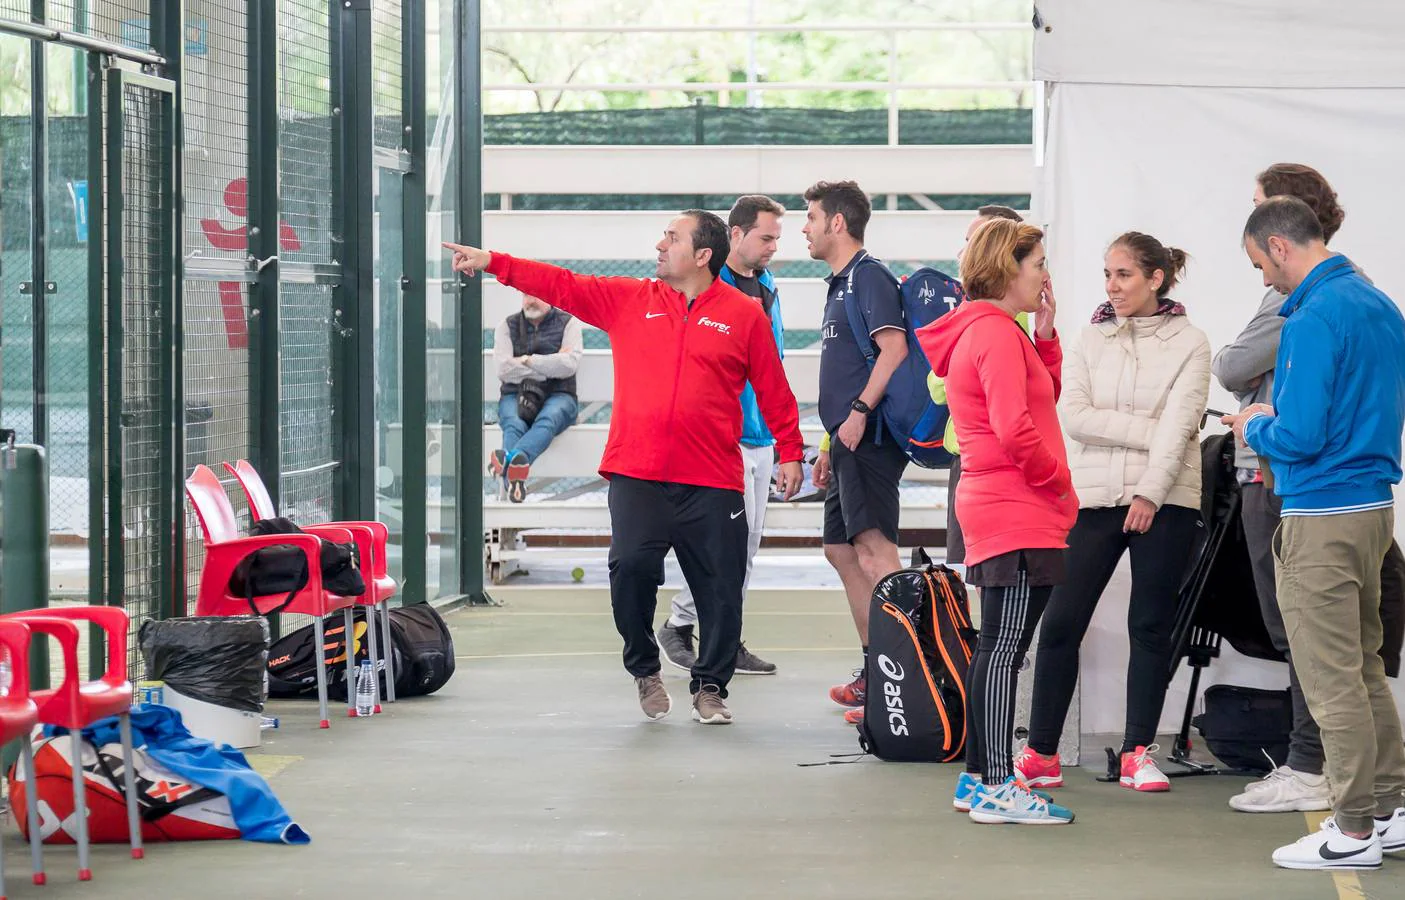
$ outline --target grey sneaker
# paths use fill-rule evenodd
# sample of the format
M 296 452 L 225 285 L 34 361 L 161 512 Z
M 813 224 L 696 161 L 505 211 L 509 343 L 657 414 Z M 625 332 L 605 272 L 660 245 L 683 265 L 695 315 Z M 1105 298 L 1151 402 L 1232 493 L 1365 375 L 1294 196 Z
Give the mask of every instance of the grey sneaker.
M 732 715 L 725 704 L 717 685 L 702 685 L 700 689 L 693 697 L 693 719 L 702 724 L 730 724 L 732 720 Z
M 674 627 L 666 620 L 664 624 L 656 633 L 656 639 L 664 657 L 670 664 L 685 671 L 690 671 L 696 662 L 696 652 L 694 640 L 694 626 L 688 625 Z
M 747 649 L 743 642 L 739 647 L 736 657 L 735 672 L 739 674 L 760 675 L 776 674 L 777 666 L 756 656 Z
M 641 708 L 647 718 L 653 720 L 660 719 L 668 715 L 671 710 L 671 698 L 664 686 L 661 675 L 657 674 L 635 678 L 638 691 Z

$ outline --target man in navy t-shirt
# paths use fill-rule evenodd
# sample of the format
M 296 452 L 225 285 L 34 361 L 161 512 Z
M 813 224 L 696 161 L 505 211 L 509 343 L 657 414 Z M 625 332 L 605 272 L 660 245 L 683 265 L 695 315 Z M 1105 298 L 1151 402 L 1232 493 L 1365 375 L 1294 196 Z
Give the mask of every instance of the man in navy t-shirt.
M 831 267 L 823 325 L 819 380 L 819 413 L 827 435 L 813 473 L 816 487 L 827 488 L 823 540 L 826 557 L 844 584 L 866 662 L 868 650 L 868 612 L 872 590 L 881 578 L 901 567 L 898 556 L 899 482 L 909 459 L 894 439 L 875 444 L 876 411 L 884 396 L 890 378 L 907 354 L 906 327 L 898 284 L 886 268 L 863 248 L 864 231 L 871 214 L 871 202 L 855 182 L 818 182 L 804 194 L 808 207 L 805 233 L 811 257 L 825 262 Z M 845 716 L 851 723 L 860 717 L 866 690 L 865 664 L 851 683 L 830 689 L 833 701 L 857 710 Z M 867 334 L 856 335 L 846 306 L 854 304 Z M 877 354 L 871 370 L 857 341 L 870 340 Z

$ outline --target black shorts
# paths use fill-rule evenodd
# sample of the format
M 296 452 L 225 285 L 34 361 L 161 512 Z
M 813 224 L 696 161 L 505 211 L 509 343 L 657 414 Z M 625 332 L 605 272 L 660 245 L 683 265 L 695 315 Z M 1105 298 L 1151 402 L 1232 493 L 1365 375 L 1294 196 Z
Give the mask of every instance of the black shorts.
M 965 583 L 980 587 L 1009 587 L 1019 584 L 1019 572 L 1024 570 L 1028 587 L 1052 587 L 1063 583 L 1066 578 L 1064 550 L 1042 548 L 1007 552 L 968 567 Z
M 949 469 L 947 497 L 947 520 L 946 565 L 963 565 L 965 560 L 965 547 L 964 536 L 957 516 L 955 499 L 961 471 L 961 456 L 955 455 Z
M 870 529 L 878 529 L 890 542 L 897 543 L 900 507 L 899 482 L 909 460 L 894 439 L 886 435 L 882 445 L 876 445 L 870 432 L 861 441 L 853 452 L 833 437 L 830 454 L 831 480 L 825 502 L 823 540 L 826 544 L 851 543 L 858 534 Z

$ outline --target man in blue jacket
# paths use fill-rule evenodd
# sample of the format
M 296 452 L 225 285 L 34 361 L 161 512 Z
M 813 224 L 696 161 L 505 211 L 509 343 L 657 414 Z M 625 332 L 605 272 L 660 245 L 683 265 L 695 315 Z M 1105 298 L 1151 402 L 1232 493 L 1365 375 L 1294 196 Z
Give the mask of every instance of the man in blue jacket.
M 729 214 L 730 252 L 719 278 L 757 300 L 769 316 L 778 351 L 783 356 L 783 331 L 778 293 L 768 266 L 777 249 L 784 207 L 765 195 L 746 195 L 739 198 Z M 741 446 L 744 467 L 745 509 L 749 534 L 743 587 L 745 591 L 761 541 L 774 465 L 774 438 L 763 420 L 753 388 L 748 382 L 740 397 L 743 415 Z M 696 658 L 694 631 L 699 617 L 691 590 L 687 585 L 673 599 L 670 617 L 655 635 L 665 659 L 678 668 L 690 671 Z M 777 666 L 752 654 L 742 642 L 737 652 L 736 674 L 774 674 Z
M 1400 482 L 1402 432 L 1405 428 L 1405 319 L 1391 299 L 1360 276 L 1349 259 L 1327 250 L 1319 220 L 1307 204 L 1292 196 L 1266 199 L 1250 216 L 1243 235 L 1246 252 L 1268 286 L 1288 295 L 1279 313 L 1285 320 L 1276 361 L 1271 405 L 1255 404 L 1224 420 L 1270 469 L 1283 518 L 1273 543 L 1278 601 L 1309 710 L 1320 725 L 1334 812 L 1319 831 L 1273 852 L 1274 864 L 1293 869 L 1355 869 L 1380 867 L 1383 852 L 1405 852 L 1405 753 L 1400 720 L 1378 651 L 1383 641 L 1380 570 L 1394 529 L 1393 485 Z

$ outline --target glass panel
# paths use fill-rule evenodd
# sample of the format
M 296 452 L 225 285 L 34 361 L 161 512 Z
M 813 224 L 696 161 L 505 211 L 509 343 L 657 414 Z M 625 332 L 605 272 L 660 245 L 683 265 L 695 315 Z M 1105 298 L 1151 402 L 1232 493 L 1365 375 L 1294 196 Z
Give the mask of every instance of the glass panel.
M 278 7 L 278 53 L 280 262 L 329 263 L 333 257 L 333 235 L 331 219 L 333 126 L 331 113 L 329 4 L 323 0 L 283 0 Z M 333 291 L 328 285 L 281 282 L 280 287 L 280 513 L 297 521 L 322 522 L 334 519 L 335 454 L 333 435 L 332 333 L 333 327 Z M 281 624 L 285 633 L 310 621 L 303 616 L 286 615 Z
M 403 582 L 403 510 L 406 499 L 404 494 L 402 341 L 401 281 L 404 271 L 403 211 L 403 176 L 398 173 L 381 170 L 378 178 L 375 268 L 376 273 L 374 395 L 377 446 L 375 451 L 376 519 L 389 525 L 392 545 L 388 551 L 389 572 L 398 582 Z M 411 498 L 411 502 L 423 502 L 418 498 Z
M 21 292 L 21 286 L 32 281 L 32 194 L 31 41 L 11 36 L 0 36 L 0 148 L 0 329 L 0 383 L 0 424 L 16 430 L 19 443 L 33 441 L 33 296 Z
M 427 253 L 427 498 L 427 596 L 431 599 L 460 592 L 458 549 L 461 531 L 455 502 L 459 474 L 454 430 L 459 408 L 456 380 L 457 303 L 456 280 L 440 247 L 441 241 L 457 239 L 456 194 L 457 145 L 453 117 L 455 79 L 453 43 L 454 17 L 452 0 L 428 0 L 426 9 L 427 95 Z M 476 537 L 471 552 L 478 552 Z
M 409 62 L 403 59 L 402 44 L 402 25 L 403 5 L 401 0 L 372 0 L 372 23 L 373 133 L 375 146 L 394 150 L 403 147 L 403 116 L 402 69 Z
M 57 292 L 46 297 L 45 310 L 48 435 L 46 450 L 49 470 L 51 553 L 51 594 L 87 599 L 86 539 L 90 528 L 88 502 L 89 462 L 88 379 L 88 242 L 87 199 L 89 163 L 86 98 L 76 95 L 74 69 L 84 70 L 86 53 L 51 45 L 47 49 L 48 107 L 46 219 L 46 276 Z

